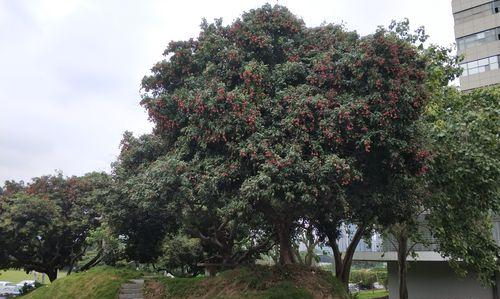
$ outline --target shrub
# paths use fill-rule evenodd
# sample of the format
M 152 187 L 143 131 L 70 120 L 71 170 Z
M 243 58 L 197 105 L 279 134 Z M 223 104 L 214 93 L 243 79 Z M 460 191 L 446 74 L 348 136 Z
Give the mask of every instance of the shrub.
M 357 270 L 352 270 L 350 277 L 350 282 L 358 284 L 361 289 L 372 289 L 374 282 L 378 282 L 386 286 L 387 284 L 387 269 L 361 269 Z
M 43 284 L 40 283 L 36 281 L 34 285 L 35 286 L 28 284 L 24 284 L 20 291 L 21 295 L 24 295 L 29 293 L 30 292 L 43 285 Z

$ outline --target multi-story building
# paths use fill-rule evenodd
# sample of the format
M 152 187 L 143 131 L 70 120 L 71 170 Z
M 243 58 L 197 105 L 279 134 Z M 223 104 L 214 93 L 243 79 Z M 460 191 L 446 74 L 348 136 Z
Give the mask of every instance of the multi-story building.
M 439 254 L 439 249 L 433 238 L 424 224 L 426 222 L 422 219 L 422 228 L 421 232 L 426 242 L 415 244 L 409 244 L 417 255 L 409 255 L 407 258 L 409 264 L 407 276 L 407 282 L 410 299 L 500 299 L 500 291 L 497 286 L 500 285 L 500 276 L 495 276 L 496 284 L 492 287 L 485 287 L 478 282 L 476 273 L 470 273 L 465 277 L 459 277 L 450 266 L 447 259 Z M 389 299 L 397 299 L 399 288 L 398 261 L 396 248 L 394 243 L 387 239 L 381 240 L 378 237 L 379 242 L 371 244 L 371 247 L 358 246 L 354 256 L 354 260 L 359 261 L 369 261 L 386 262 L 388 273 L 388 281 Z M 499 246 L 500 244 L 500 217 L 494 217 L 493 222 L 493 236 Z M 346 238 L 350 241 L 352 238 L 349 234 Z
M 463 55 L 465 59 L 461 65 L 464 71 L 460 79 L 461 89 L 465 91 L 479 87 L 500 84 L 500 70 L 499 66 L 500 60 L 500 0 L 452 0 L 452 10 L 455 24 L 454 28 L 458 54 Z

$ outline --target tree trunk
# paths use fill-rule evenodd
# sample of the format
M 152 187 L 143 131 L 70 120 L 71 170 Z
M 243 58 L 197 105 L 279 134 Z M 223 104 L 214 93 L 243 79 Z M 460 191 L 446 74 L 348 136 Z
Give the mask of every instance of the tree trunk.
M 304 262 L 307 267 L 312 267 L 313 265 L 314 252 L 313 249 L 309 248 L 308 247 L 307 252 L 305 259 L 305 262 Z
M 279 255 L 280 253 L 279 261 L 280 265 L 287 265 L 294 264 L 295 262 L 294 256 L 291 239 L 291 235 L 290 226 L 288 226 L 281 224 L 278 230 L 279 248 Z
M 350 273 L 352 263 L 354 254 L 357 246 L 366 230 L 366 225 L 359 225 L 349 245 L 346 250 L 345 254 L 343 258 L 341 253 L 336 242 L 336 239 L 332 237 L 329 237 L 329 242 L 334 254 L 335 268 L 335 275 L 342 283 L 347 291 L 348 288 Z
M 52 269 L 54 270 L 47 271 L 46 273 L 50 281 L 50 282 L 54 282 L 57 278 L 58 274 L 58 270 L 56 269 Z
M 309 225 L 306 231 L 305 238 L 306 252 L 307 252 L 305 257 L 304 260 L 305 265 L 309 267 L 312 267 L 315 262 L 314 257 L 315 259 L 315 249 L 319 242 L 316 241 L 314 234 L 312 225 Z
M 305 263 L 300 254 L 299 246 L 295 246 L 293 249 L 295 260 L 298 264 L 305 265 Z
M 222 254 L 222 262 L 223 266 L 231 266 L 233 264 L 232 253 L 231 251 L 226 249 Z
M 100 249 L 96 256 L 93 258 L 79 269 L 78 268 L 78 272 L 85 271 L 97 265 L 101 260 L 102 255 L 103 253 L 103 249 Z
M 408 250 L 408 243 L 407 245 L 408 238 L 403 234 L 398 237 L 398 249 L 397 253 L 398 253 L 399 276 L 399 299 L 408 299 L 407 280 L 407 259 L 406 261 Z
M 71 263 L 67 272 L 67 276 L 71 275 L 72 272 L 74 267 L 74 262 L 71 262 Z
M 329 237 L 329 240 L 335 240 L 333 241 L 329 241 L 331 247 L 333 251 L 334 263 L 335 272 L 335 276 L 338 278 L 340 278 L 343 271 L 342 255 L 339 249 L 335 238 Z
M 350 271 L 351 269 L 353 256 L 354 252 L 353 253 L 348 255 L 346 251 L 346 256 L 344 257 L 343 264 L 344 264 L 343 267 L 340 279 L 346 289 L 348 289 L 348 287 L 350 276 Z
M 67 274 L 67 276 L 71 275 L 72 272 L 74 268 L 76 262 L 86 253 L 87 247 L 86 245 L 83 250 L 78 254 L 73 256 L 73 258 L 71 258 L 71 260 Z M 103 246 L 102 248 L 104 248 Z
M 496 270 L 493 279 L 494 279 L 494 283 L 492 287 L 493 295 L 493 299 L 500 299 L 499 290 L 499 285 L 498 287 L 499 280 L 500 282 L 498 275 L 499 277 L 499 272 L 497 271 Z

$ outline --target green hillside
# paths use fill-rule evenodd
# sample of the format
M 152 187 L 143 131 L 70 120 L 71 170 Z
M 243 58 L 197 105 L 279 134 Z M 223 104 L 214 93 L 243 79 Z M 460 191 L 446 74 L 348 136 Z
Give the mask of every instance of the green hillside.
M 170 298 L 181 299 L 204 298 L 237 299 L 241 298 L 270 299 L 314 299 L 318 298 L 331 299 L 344 299 L 349 298 L 339 283 L 330 273 L 315 269 L 300 267 L 277 267 L 253 266 L 223 272 L 215 278 L 159 278 L 146 281 L 146 298 L 151 299 Z
M 70 299 L 74 298 L 83 299 L 115 299 L 120 288 L 121 284 L 131 279 L 140 277 L 142 274 L 136 271 L 125 269 L 117 269 L 109 267 L 98 267 L 82 273 L 75 273 L 66 277 L 58 279 L 52 284 L 41 287 L 21 298 L 26 299 Z

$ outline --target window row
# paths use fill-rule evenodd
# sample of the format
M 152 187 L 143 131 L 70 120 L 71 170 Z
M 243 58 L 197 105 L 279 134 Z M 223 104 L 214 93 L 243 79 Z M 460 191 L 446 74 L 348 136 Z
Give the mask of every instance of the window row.
M 457 39 L 457 45 L 459 52 L 469 48 L 485 44 L 494 41 L 500 40 L 500 27 L 499 27 L 484 31 Z
M 482 59 L 473 61 L 461 64 L 460 65 L 463 69 L 463 71 L 462 76 L 466 76 L 480 73 L 485 72 L 491 70 L 499 69 L 499 56 L 491 56 L 493 57 L 489 57 Z
M 486 16 L 500 12 L 500 0 L 495 0 L 478 6 L 472 7 L 472 8 L 455 13 L 454 16 L 455 24 L 458 24 L 466 22 L 476 18 L 478 18 Z

